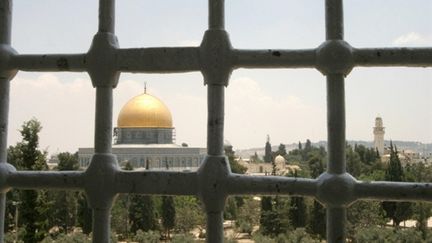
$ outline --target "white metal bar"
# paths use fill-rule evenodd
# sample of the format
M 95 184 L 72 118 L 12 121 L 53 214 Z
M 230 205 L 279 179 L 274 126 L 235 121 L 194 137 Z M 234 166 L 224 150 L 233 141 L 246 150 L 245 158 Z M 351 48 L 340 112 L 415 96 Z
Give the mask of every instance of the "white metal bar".
M 209 5 L 209 29 L 225 29 L 224 9 L 224 0 L 210 0 L 208 1 Z
M 63 171 L 59 172 L 51 171 L 16 171 L 7 175 L 7 182 L 8 186 L 18 189 L 55 189 L 59 190 L 61 189 L 74 190 L 83 190 L 84 185 L 83 178 L 83 172 L 77 171 Z
M 2 164 L 1 169 L 5 170 L 7 169 L 5 165 L 7 158 L 7 139 L 8 121 L 10 80 L 14 74 L 9 71 L 5 65 L 10 55 L 11 33 L 12 11 L 12 0 L 1 0 L 0 3 L 0 163 Z M 6 193 L 3 191 L 0 192 L 0 242 L 4 242 L 4 227 L 6 204 Z M 4 179 L 4 171 L 0 171 L 0 181 Z
M 217 212 L 207 212 L 206 214 L 207 218 L 206 233 L 206 242 L 211 243 L 222 243 L 224 240 L 223 217 L 223 213 L 224 212 L 221 211 Z
M 81 72 L 86 71 L 86 54 L 50 54 L 46 55 L 18 55 L 12 56 L 10 63 L 11 68 L 16 68 L 23 71 L 32 71 L 45 72 L 49 71 L 51 72 L 56 71 L 60 71 Z
M 233 51 L 234 59 L 234 67 L 237 68 L 314 68 L 316 64 L 316 49 L 294 50 L 280 50 L 276 49 L 262 50 L 244 50 L 238 49 Z
M 327 238 L 327 242 L 334 243 L 342 243 L 346 241 L 346 211 L 347 209 L 343 207 L 327 207 L 326 210 L 326 214 L 327 222 L 326 226 Z
M 359 198 L 363 199 L 382 200 L 407 201 L 432 201 L 432 183 L 417 183 L 399 182 L 377 181 L 372 182 L 360 182 L 356 184 L 355 189 L 355 195 Z
M 343 5 L 342 0 L 326 0 L 325 3 L 325 9 L 326 31 L 326 39 L 329 40 L 341 40 L 344 38 L 343 21 Z
M 163 48 L 142 48 L 120 49 L 117 52 L 118 61 L 117 62 L 118 71 L 131 72 L 165 73 L 178 72 L 200 71 L 199 51 L 199 47 L 173 47 L 171 48 L 165 47 Z
M 111 242 L 110 237 L 111 232 L 110 231 L 110 208 L 92 208 L 92 213 L 93 217 L 92 222 L 93 227 L 92 236 L 92 242 L 95 243 L 106 243 Z
M 96 87 L 96 96 L 95 133 L 95 139 L 94 143 L 95 153 L 112 153 L 112 133 L 113 129 L 112 124 L 112 107 L 113 103 L 112 96 L 112 87 Z
M 231 195 L 249 195 L 253 194 L 258 195 L 273 195 L 278 194 L 282 195 L 299 196 L 310 196 L 312 197 L 316 195 L 317 183 L 315 179 L 294 178 L 290 177 L 274 176 L 251 176 L 247 175 L 231 174 L 228 181 L 227 193 Z
M 422 67 L 432 67 L 432 48 L 364 48 L 362 49 L 354 49 L 354 61 L 357 66 L 367 67 L 390 66 Z
M 209 84 L 208 87 L 208 94 L 207 92 L 208 100 L 208 117 L 207 140 L 207 147 L 209 155 L 224 155 L 223 141 L 224 119 L 224 97 L 225 87 L 222 85 L 217 85 Z
M 99 27 L 98 31 L 101 32 L 107 32 L 114 33 L 115 31 L 115 0 L 99 0 Z
M 13 1 L 11 0 L 1 0 L 0 3 L 0 44 L 5 44 L 10 45 L 11 43 L 11 33 L 12 13 L 12 9 Z
M 121 193 L 134 193 L 160 195 L 197 195 L 198 191 L 197 172 L 152 172 L 146 171 L 142 172 L 126 171 L 119 171 L 116 175 L 116 192 Z
M 345 156 L 345 107 L 344 84 L 344 79 L 342 74 L 331 74 L 327 76 L 327 128 L 328 150 L 328 160 L 327 169 L 329 173 L 340 174 L 345 173 L 346 169 Z

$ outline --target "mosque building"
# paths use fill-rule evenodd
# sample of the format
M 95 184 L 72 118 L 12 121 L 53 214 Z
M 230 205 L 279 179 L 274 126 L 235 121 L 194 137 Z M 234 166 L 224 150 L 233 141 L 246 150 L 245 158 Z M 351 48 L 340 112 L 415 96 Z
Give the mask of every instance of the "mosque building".
M 116 155 L 120 165 L 122 167 L 129 162 L 134 168 L 152 170 L 196 171 L 207 152 L 206 148 L 193 147 L 189 147 L 185 144 L 182 146 L 175 144 L 175 129 L 173 125 L 171 113 L 167 106 L 161 100 L 145 92 L 129 100 L 122 108 L 118 116 L 117 125 L 114 129 L 114 144 L 111 151 Z M 78 152 L 80 167 L 87 167 L 94 152 L 94 148 L 79 148 Z

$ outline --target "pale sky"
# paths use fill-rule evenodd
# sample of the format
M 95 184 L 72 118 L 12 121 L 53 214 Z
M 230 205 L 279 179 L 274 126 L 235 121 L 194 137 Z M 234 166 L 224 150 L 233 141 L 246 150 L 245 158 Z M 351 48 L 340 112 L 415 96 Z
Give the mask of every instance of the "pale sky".
M 234 72 L 226 92 L 226 105 L 225 138 L 231 142 L 235 148 L 263 147 L 268 133 L 273 144 L 298 142 L 308 138 L 313 141 L 326 140 L 326 103 L 325 78 L 318 71 L 310 69 L 287 70 L 239 69 Z M 372 129 L 375 117 L 381 114 L 386 130 L 385 139 L 432 142 L 432 68 L 355 68 L 346 80 L 347 134 L 349 140 L 373 140 Z M 93 146 L 94 117 L 94 91 L 87 73 L 40 73 L 20 72 L 12 82 L 9 127 L 9 144 L 13 145 L 21 139 L 18 130 L 24 121 L 36 117 L 42 122 L 41 146 L 51 153 L 66 151 L 74 152 L 80 147 Z M 226 0 L 226 27 L 235 48 L 262 49 L 280 48 L 284 49 L 315 48 L 324 41 L 324 1 L 312 0 Z M 86 52 L 97 29 L 97 0 L 40 0 L 36 1 L 14 0 L 12 45 L 20 53 L 69 53 Z M 152 0 L 117 0 L 116 32 L 121 47 L 198 46 L 207 25 L 207 1 L 201 0 L 164 1 Z M 419 47 L 432 46 L 432 1 L 418 0 L 345 0 L 345 38 L 353 47 L 391 47 L 400 46 Z M 177 143 L 185 142 L 192 146 L 206 146 L 206 90 L 200 72 L 181 74 L 122 74 L 117 88 L 114 92 L 114 127 L 121 107 L 132 97 L 142 92 L 144 80 L 148 85 L 148 92 L 162 99 L 172 112 Z

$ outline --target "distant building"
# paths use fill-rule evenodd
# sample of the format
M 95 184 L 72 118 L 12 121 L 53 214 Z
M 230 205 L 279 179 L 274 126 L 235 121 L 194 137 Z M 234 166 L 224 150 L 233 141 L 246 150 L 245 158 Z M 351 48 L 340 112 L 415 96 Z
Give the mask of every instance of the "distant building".
M 206 148 L 190 147 L 185 146 L 180 146 L 174 143 L 174 130 L 171 113 L 164 103 L 157 98 L 144 92 L 144 93 L 133 98 L 126 103 L 121 110 L 117 122 L 117 126 L 114 130 L 114 144 L 111 152 L 116 155 L 121 167 L 129 162 L 134 168 L 138 168 L 152 170 L 172 170 L 181 171 L 188 170 L 192 171 L 197 170 L 206 154 Z M 94 152 L 94 148 L 79 148 L 78 154 L 81 167 L 87 167 Z
M 247 170 L 244 174 L 253 175 L 271 175 L 273 170 L 273 164 L 271 163 L 256 163 L 252 162 L 248 159 L 244 159 L 240 158 L 238 160 L 239 164 L 247 168 Z M 276 175 L 279 176 L 284 176 L 289 173 L 294 173 L 295 171 L 299 171 L 301 170 L 299 166 L 297 165 L 289 165 L 283 156 L 279 155 L 275 157 L 274 161 L 276 169 Z
M 374 140 L 374 148 L 378 151 L 380 156 L 383 156 L 384 154 L 384 137 L 385 131 L 383 126 L 383 122 L 381 117 L 376 117 L 375 122 L 375 127 L 373 128 Z

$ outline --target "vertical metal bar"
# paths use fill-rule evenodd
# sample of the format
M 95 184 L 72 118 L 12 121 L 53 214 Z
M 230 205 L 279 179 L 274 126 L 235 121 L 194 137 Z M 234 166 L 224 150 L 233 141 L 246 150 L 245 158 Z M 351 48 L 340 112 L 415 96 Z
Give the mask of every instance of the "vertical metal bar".
M 346 212 L 347 212 L 346 208 L 342 207 L 328 207 L 326 211 L 327 211 L 327 242 L 334 243 L 342 243 L 346 241 Z
M 109 208 L 107 209 L 93 209 L 93 227 L 92 238 L 92 242 L 97 243 L 104 243 L 111 242 L 110 239 L 110 210 Z
M 222 85 L 208 84 L 208 118 L 207 141 L 208 155 L 223 155 L 224 153 L 223 143 L 224 123 L 224 92 L 225 87 Z
M 206 235 L 207 241 L 209 243 L 219 243 L 224 242 L 223 225 L 223 212 L 207 212 L 207 222 L 206 231 L 207 237 Z
M 343 19 L 343 1 L 341 0 L 326 0 L 325 5 L 326 30 L 326 39 L 329 40 L 339 39 L 340 40 L 344 38 Z
M 209 29 L 225 29 L 224 10 L 224 0 L 209 0 Z
M 101 32 L 107 32 L 114 33 L 115 29 L 115 0 L 99 0 L 99 27 L 98 31 Z
M 9 97 L 10 81 L 6 78 L 1 78 L 0 81 L 0 163 L 6 163 L 7 159 L 7 139 L 8 123 Z M 6 204 L 6 193 L 1 193 L 0 196 L 0 242 L 4 242 L 4 224 Z
M 112 153 L 112 117 L 113 91 L 112 87 L 102 86 L 104 87 L 96 87 L 96 103 L 95 126 L 95 139 L 94 143 L 95 147 L 95 153 Z
M 346 172 L 345 157 L 345 105 L 344 82 L 344 78 L 342 74 L 331 74 L 327 76 L 327 125 L 328 147 L 328 167 L 327 169 L 329 173 L 340 174 Z
M 8 124 L 9 106 L 10 86 L 10 82 L 9 77 L 0 77 L 0 163 L 5 163 L 7 160 L 7 142 Z
M 1 0 L 0 3 L 0 44 L 8 44 L 8 46 L 11 42 L 11 32 L 12 12 L 12 0 Z
M 345 149 L 345 103 L 344 80 L 343 73 L 331 73 L 327 75 L 327 118 L 328 140 L 328 166 L 327 171 L 332 174 L 341 174 L 346 172 Z M 343 0 L 326 0 L 325 5 L 326 31 L 326 40 L 343 40 L 344 36 L 343 15 Z M 327 241 L 332 243 L 335 242 L 345 242 L 346 236 L 346 208 L 327 205 Z
M 0 80 L 0 163 L 6 163 L 7 159 L 7 137 L 8 123 L 10 84 L 10 77 L 6 77 L 5 75 L 1 75 Z M 12 10 L 12 0 L 0 0 L 0 44 L 10 45 L 11 41 L 11 32 Z M 0 242 L 4 242 L 4 227 L 6 203 L 6 194 L 1 192 L 0 197 Z M 0 72 L 4 72 L 6 70 L 0 70 Z
M 5 217 L 6 199 L 6 193 L 1 193 L 0 196 L 0 242 L 3 243 L 4 241 L 4 225 Z

